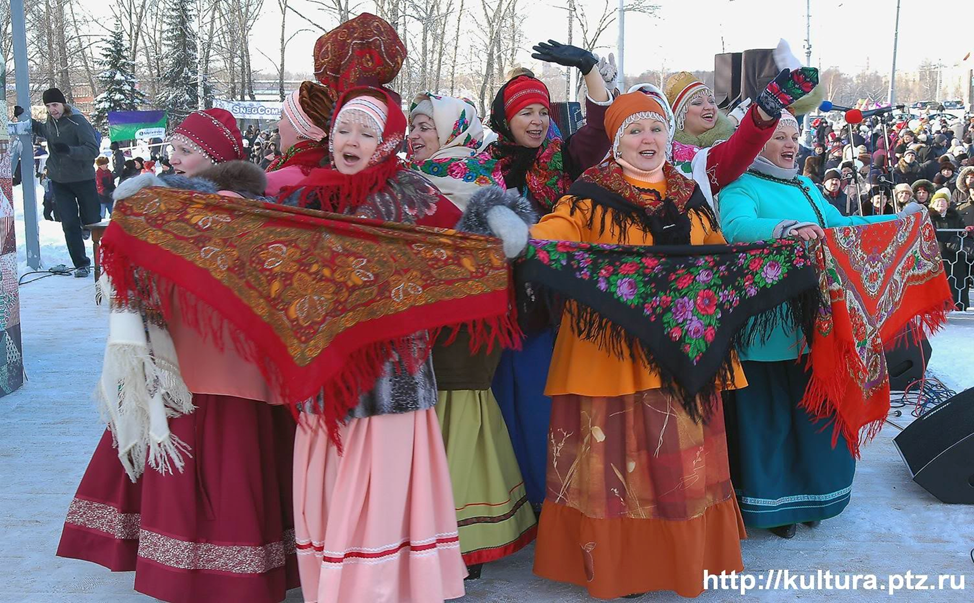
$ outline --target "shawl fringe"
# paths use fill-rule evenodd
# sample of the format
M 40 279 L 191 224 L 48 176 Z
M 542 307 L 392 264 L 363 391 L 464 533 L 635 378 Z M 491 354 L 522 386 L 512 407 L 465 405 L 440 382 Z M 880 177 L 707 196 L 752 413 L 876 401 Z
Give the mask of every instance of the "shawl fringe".
M 297 419 L 299 403 L 306 401 L 298 398 L 272 362 L 242 330 L 237 328 L 221 313 L 195 295 L 162 276 L 132 265 L 128 257 L 103 242 L 100 248 L 100 266 L 113 280 L 112 304 L 169 322 L 177 311 L 183 323 L 221 351 L 232 349 L 244 360 L 255 365 L 271 387 L 289 406 Z M 369 391 L 381 376 L 386 362 L 397 355 L 401 360 L 397 368 L 415 375 L 430 356 L 432 344 L 417 353 L 410 333 L 401 337 L 363 345 L 349 355 L 340 372 L 313 385 L 320 392 L 316 395 L 329 403 L 323 405 L 323 415 L 329 435 L 341 455 L 343 449 L 339 432 L 340 425 L 359 401 L 361 395 Z M 485 346 L 489 352 L 496 343 L 506 348 L 519 349 L 522 336 L 512 304 L 510 313 L 432 330 L 430 342 L 443 330 L 453 328 L 449 341 L 454 339 L 461 328 L 467 328 L 471 334 L 471 353 Z M 183 465 L 178 453 L 189 449 L 184 443 L 175 440 L 161 451 L 150 451 L 150 463 L 154 468 L 169 467 L 166 457 L 181 470 Z M 118 362 L 120 366 L 126 366 L 127 383 L 145 382 L 146 373 L 140 373 L 145 362 L 137 355 L 125 350 L 118 350 L 119 356 L 132 359 Z M 138 468 L 138 458 L 133 457 L 132 465 Z
M 535 296 L 533 302 L 546 312 L 552 326 L 558 329 L 563 315 L 567 314 L 573 333 L 583 340 L 591 342 L 618 359 L 627 359 L 637 362 L 644 362 L 659 375 L 663 390 L 677 399 L 693 422 L 708 422 L 712 417 L 715 407 L 716 394 L 734 382 L 734 367 L 737 362 L 737 354 L 756 342 L 766 340 L 777 327 L 801 325 L 802 330 L 813 328 L 821 301 L 818 289 L 805 290 L 785 303 L 755 315 L 730 337 L 730 348 L 735 352 L 725 356 L 714 377 L 702 389 L 691 391 L 681 385 L 678 375 L 655 360 L 659 351 L 627 330 L 625 326 L 618 323 L 592 307 L 570 298 L 536 282 L 531 283 Z

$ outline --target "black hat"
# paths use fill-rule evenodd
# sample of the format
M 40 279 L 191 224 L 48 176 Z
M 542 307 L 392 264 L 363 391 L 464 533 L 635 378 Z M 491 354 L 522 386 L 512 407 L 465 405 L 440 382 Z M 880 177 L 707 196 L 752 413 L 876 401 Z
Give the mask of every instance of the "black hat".
M 51 88 L 44 91 L 43 96 L 43 102 L 45 105 L 49 103 L 57 103 L 66 104 L 67 102 L 63 93 L 57 88 Z
M 824 175 L 823 182 L 833 178 L 837 179 L 841 179 L 841 175 L 839 171 L 833 168 L 827 169 Z
M 947 139 L 945 135 L 943 134 L 939 134 L 934 137 L 934 144 L 938 146 L 942 146 L 947 144 Z
M 18 106 L 20 105 L 15 105 L 13 113 L 14 117 L 18 117 L 24 113 L 25 112 L 23 108 L 24 107 Z

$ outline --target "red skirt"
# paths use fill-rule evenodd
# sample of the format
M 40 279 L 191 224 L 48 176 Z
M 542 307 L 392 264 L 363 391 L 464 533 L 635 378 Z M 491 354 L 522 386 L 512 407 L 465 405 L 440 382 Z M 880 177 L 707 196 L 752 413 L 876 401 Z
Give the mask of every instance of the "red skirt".
M 287 590 L 299 586 L 295 549 L 292 503 L 292 462 L 295 422 L 286 408 L 229 396 L 194 394 L 195 412 L 170 420 L 170 431 L 193 448 L 182 472 L 164 475 L 148 467 L 137 483 L 132 483 L 122 468 L 110 433 L 106 431 L 92 457 L 67 516 L 57 555 L 94 562 L 114 571 L 135 571 L 135 591 L 170 602 L 240 601 L 277 603 L 285 598 Z

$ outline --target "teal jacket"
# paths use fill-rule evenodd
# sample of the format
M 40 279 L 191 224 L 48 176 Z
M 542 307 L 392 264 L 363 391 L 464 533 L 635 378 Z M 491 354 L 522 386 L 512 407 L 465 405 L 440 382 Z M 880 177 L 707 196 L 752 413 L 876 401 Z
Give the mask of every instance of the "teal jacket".
M 826 201 L 812 181 L 804 176 L 796 177 L 796 184 L 770 180 L 749 172 L 722 189 L 719 198 L 720 222 L 724 237 L 730 243 L 772 240 L 777 226 L 785 220 L 820 224 L 818 216 L 799 186 L 805 188 L 823 218 L 825 228 L 867 224 L 897 219 L 895 215 L 872 216 L 868 217 L 844 216 L 833 206 Z M 741 360 L 769 362 L 796 359 L 800 350 L 804 348 L 804 338 L 797 329 L 778 327 L 764 343 L 756 343 L 741 353 Z

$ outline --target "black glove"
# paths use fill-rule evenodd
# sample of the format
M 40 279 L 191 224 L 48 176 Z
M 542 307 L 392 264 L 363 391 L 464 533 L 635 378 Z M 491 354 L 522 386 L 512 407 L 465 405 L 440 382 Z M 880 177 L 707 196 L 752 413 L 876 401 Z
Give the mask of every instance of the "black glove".
M 52 144 L 52 150 L 57 153 L 62 154 L 68 154 L 70 151 L 70 147 L 64 143 L 58 142 Z
M 561 44 L 554 40 L 550 40 L 546 43 L 542 42 L 533 47 L 532 58 L 569 67 L 577 67 L 583 75 L 587 75 L 598 62 L 594 54 L 589 51 L 574 46 Z

